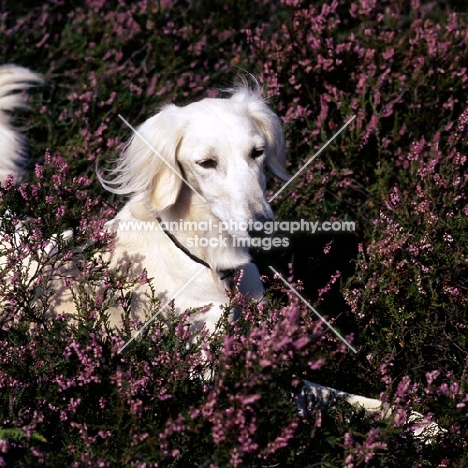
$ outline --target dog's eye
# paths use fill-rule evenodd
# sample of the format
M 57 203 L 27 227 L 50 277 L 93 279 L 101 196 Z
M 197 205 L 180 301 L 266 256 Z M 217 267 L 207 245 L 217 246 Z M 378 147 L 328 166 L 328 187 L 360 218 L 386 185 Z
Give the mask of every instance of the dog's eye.
M 215 169 L 217 166 L 217 161 L 214 159 L 207 159 L 197 163 L 197 164 L 206 169 Z
M 264 148 L 262 147 L 258 148 L 253 148 L 250 154 L 250 158 L 252 159 L 256 159 L 262 156 L 264 152 Z

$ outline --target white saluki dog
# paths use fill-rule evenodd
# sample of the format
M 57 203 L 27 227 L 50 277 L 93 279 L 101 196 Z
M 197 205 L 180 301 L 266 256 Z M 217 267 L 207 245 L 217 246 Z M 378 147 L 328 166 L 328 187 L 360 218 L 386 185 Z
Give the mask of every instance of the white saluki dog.
M 235 270 L 243 269 L 239 290 L 258 299 L 262 297 L 263 289 L 257 268 L 250 260 L 248 249 L 249 236 L 246 227 L 250 224 L 272 220 L 273 214 L 264 193 L 266 183 L 265 168 L 284 181 L 289 178 L 285 168 L 285 146 L 280 120 L 265 103 L 259 90 L 241 86 L 234 90 L 230 99 L 206 99 L 181 107 L 168 105 L 138 128 L 114 169 L 110 173 L 111 181 L 100 179 L 106 189 L 121 195 L 131 195 L 130 199 L 109 226 L 117 231 L 116 257 L 132 259 L 138 275 L 144 267 L 157 288 L 162 302 L 166 302 L 176 295 L 175 304 L 180 311 L 213 303 L 212 307 L 198 318 L 212 331 L 220 317 L 222 305 L 226 304 L 226 292 Z M 143 289 L 135 294 L 135 310 L 139 310 L 145 294 Z M 162 230 L 170 226 L 180 228 Z
M 117 194 L 130 196 L 129 200 L 107 227 L 116 232 L 116 245 L 110 260 L 114 267 L 127 260 L 133 263 L 133 274 L 140 275 L 145 269 L 162 303 L 175 299 L 176 311 L 213 304 L 195 317 L 195 325 L 206 324 L 209 331 L 213 331 L 227 301 L 226 291 L 231 285 L 233 272 L 240 269 L 243 273 L 239 287 L 240 291 L 260 300 L 264 292 L 258 270 L 250 260 L 247 246 L 249 237 L 246 226 L 257 221 L 264 222 L 273 219 L 272 211 L 265 197 L 265 168 L 284 181 L 289 178 L 285 165 L 285 144 L 280 120 L 264 101 L 260 89 L 242 85 L 232 90 L 230 99 L 206 99 L 181 107 L 167 105 L 137 129 L 116 165 L 101 181 L 104 187 Z M 19 181 L 24 173 L 21 164 L 24 142 L 9 123 L 9 111 L 26 105 L 22 95 L 11 93 L 42 82 L 39 76 L 21 67 L 9 65 L 0 67 L 0 144 L 3 150 L 0 166 L 2 180 L 11 172 Z M 391 412 L 380 400 L 349 394 L 306 381 L 297 405 L 302 413 L 310 403 L 331 403 L 338 397 L 387 417 Z M 67 288 L 56 285 L 51 307 L 58 313 L 74 313 L 74 303 Z M 147 286 L 139 286 L 133 295 L 132 314 L 138 318 L 145 305 Z M 120 326 L 121 311 L 117 308 L 111 312 L 111 324 Z M 182 227 L 176 231 L 165 229 L 172 223 Z M 422 424 L 419 432 L 434 426 L 427 422 Z M 415 412 L 412 419 L 421 419 Z

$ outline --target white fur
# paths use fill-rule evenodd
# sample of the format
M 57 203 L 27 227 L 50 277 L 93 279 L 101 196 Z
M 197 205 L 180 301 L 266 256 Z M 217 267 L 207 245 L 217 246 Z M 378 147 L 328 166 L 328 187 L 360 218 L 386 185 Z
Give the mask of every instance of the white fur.
M 27 107 L 27 103 L 24 93 L 20 92 L 25 90 L 32 86 L 42 83 L 42 78 L 38 75 L 25 68 L 14 65 L 4 65 L 0 67 L 0 141 L 1 145 L 0 149 L 2 156 L 0 159 L 0 181 L 4 181 L 8 174 L 13 174 L 16 181 L 20 181 L 24 175 L 24 167 L 25 157 L 24 153 L 25 143 L 24 137 L 15 130 L 11 125 L 10 112 L 15 109 Z

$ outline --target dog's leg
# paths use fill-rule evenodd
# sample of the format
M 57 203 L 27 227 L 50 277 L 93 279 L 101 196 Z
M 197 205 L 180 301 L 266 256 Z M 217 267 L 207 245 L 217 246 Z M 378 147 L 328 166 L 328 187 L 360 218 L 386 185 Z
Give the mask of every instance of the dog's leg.
M 296 401 L 300 416 L 304 417 L 307 413 L 308 409 L 313 406 L 320 407 L 326 407 L 330 406 L 338 399 L 342 399 L 354 406 L 363 408 L 367 414 L 376 414 L 382 419 L 387 419 L 396 415 L 395 409 L 388 404 L 376 399 L 369 398 L 362 396 L 348 393 L 308 381 L 303 381 L 303 387 Z M 412 411 L 406 418 L 406 423 L 411 425 L 412 433 L 418 438 L 423 439 L 427 443 L 433 442 L 437 435 L 446 431 L 435 423 L 427 420 L 422 414 Z

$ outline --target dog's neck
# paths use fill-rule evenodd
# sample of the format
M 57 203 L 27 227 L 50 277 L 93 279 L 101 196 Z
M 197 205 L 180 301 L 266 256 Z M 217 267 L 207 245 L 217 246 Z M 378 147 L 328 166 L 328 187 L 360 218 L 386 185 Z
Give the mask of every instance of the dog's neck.
M 209 269 L 214 271 L 210 264 L 195 255 L 187 248 L 178 241 L 177 237 L 173 234 L 167 229 L 164 221 L 162 221 L 161 217 L 157 216 L 157 220 L 160 225 L 160 227 L 165 233 L 175 246 L 194 262 L 202 265 Z M 234 278 L 237 268 L 230 268 L 216 271 L 221 280 L 230 279 Z

